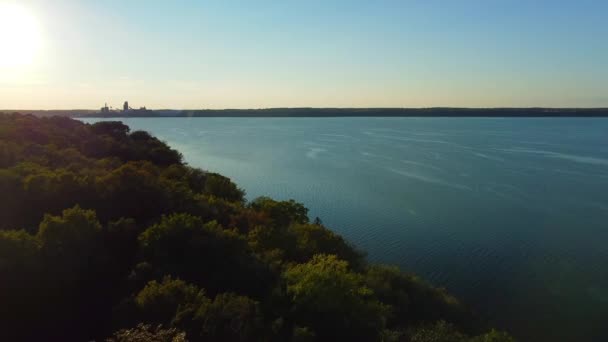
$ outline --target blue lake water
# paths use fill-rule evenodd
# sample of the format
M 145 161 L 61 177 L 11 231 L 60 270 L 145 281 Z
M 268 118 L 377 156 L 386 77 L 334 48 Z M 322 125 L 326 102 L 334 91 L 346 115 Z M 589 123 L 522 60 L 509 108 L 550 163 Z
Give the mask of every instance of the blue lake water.
M 135 129 L 149 131 L 183 153 L 188 164 L 229 176 L 247 192 L 249 199 L 265 194 L 278 199 L 295 199 L 310 208 L 310 217 L 319 216 L 325 224 L 368 253 L 371 261 L 400 265 L 402 269 L 418 273 L 437 286 L 442 286 L 463 299 L 495 326 L 507 329 L 524 341 L 608 341 L 608 120 L 560 118 L 545 119 L 437 118 L 127 118 L 119 119 Z

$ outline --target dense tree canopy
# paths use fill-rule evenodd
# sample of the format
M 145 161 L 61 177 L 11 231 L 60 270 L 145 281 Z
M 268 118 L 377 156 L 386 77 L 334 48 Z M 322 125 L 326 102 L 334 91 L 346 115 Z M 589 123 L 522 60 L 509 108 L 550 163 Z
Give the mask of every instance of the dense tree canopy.
M 0 301 L 0 340 L 21 341 L 222 341 L 467 341 L 512 341 L 508 335 L 490 329 L 488 333 L 463 304 L 445 292 L 395 268 L 368 264 L 363 254 L 317 220 L 310 222 L 307 208 L 294 201 L 277 201 L 264 197 L 247 202 L 242 191 L 228 178 L 185 165 L 180 154 L 146 132 L 133 132 L 121 122 L 84 123 L 66 118 L 38 118 L 31 116 L 0 114 Z

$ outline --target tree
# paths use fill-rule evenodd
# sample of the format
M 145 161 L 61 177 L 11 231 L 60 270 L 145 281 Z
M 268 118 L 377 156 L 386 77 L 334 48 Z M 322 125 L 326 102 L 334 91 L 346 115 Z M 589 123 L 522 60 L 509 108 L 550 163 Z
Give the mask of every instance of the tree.
M 392 306 L 392 313 L 389 317 L 389 325 L 393 327 L 398 326 L 407 327 L 419 324 L 421 322 L 433 322 L 441 320 L 457 323 L 468 330 L 473 327 L 465 323 L 474 321 L 471 312 L 455 298 L 446 293 L 444 289 L 435 288 L 424 282 L 416 276 L 404 273 L 396 267 L 374 265 L 368 267 L 364 277 L 366 285 L 371 288 L 382 302 Z
M 42 321 L 39 327 L 49 338 L 65 336 L 75 339 L 85 338 L 93 326 L 105 326 L 110 319 L 107 303 L 110 299 L 110 292 L 106 289 L 112 285 L 112 278 L 107 277 L 109 265 L 107 251 L 102 242 L 102 227 L 97 219 L 94 211 L 75 207 L 64 210 L 61 216 L 46 215 L 41 223 L 36 237 L 40 242 L 40 247 L 42 270 L 39 276 L 45 284 L 45 299 L 35 310 L 53 318 Z M 83 315 L 88 315 L 89 319 L 72 328 L 68 332 L 64 331 L 69 323 L 79 319 Z
M 92 131 L 97 134 L 102 135 L 108 135 L 116 139 L 122 139 L 126 138 L 130 130 L 128 126 L 119 121 L 104 121 L 95 123 L 90 126 Z
M 458 331 L 454 326 L 444 321 L 440 321 L 435 324 L 417 329 L 414 333 L 410 340 L 412 342 L 467 342 L 468 338 L 463 334 Z
M 25 231 L 20 231 L 0 231 L 0 280 L 0 302 L 2 306 L 0 313 L 0 340 L 16 340 L 27 336 L 31 338 L 32 326 L 36 326 L 44 316 L 34 309 L 38 309 L 41 301 L 45 298 L 46 292 L 45 284 L 40 283 L 40 273 L 42 269 L 40 264 L 39 243 L 37 239 Z
M 364 284 L 362 276 L 349 270 L 348 263 L 332 255 L 316 255 L 308 263 L 296 265 L 288 269 L 284 275 L 287 287 L 287 293 L 293 302 L 294 318 L 297 324 L 313 328 L 319 341 L 350 340 L 361 340 L 374 341 L 384 327 L 387 308 L 374 298 L 373 291 Z
M 363 255 L 350 245 L 340 236 L 320 225 L 298 223 L 289 227 L 289 231 L 295 238 L 297 255 L 294 259 L 300 262 L 306 262 L 316 254 L 328 254 L 335 255 L 340 259 L 347 261 L 351 267 L 359 269 L 363 264 Z
M 270 280 L 268 271 L 250 251 L 244 238 L 240 236 L 234 230 L 226 230 L 214 221 L 204 223 L 200 218 L 187 214 L 174 214 L 169 216 L 164 216 L 159 223 L 150 227 L 140 235 L 139 239 L 144 258 L 148 262 L 161 274 L 179 277 L 204 288 L 212 294 L 222 291 L 236 291 L 256 295 L 260 295 L 268 290 L 268 285 Z
M 199 290 L 196 286 L 188 284 L 181 280 L 172 278 L 168 275 L 160 283 L 156 281 L 151 281 L 139 292 L 135 298 L 135 303 L 143 320 L 148 323 L 159 324 L 170 324 L 181 312 L 196 309 L 202 305 L 209 301 L 205 296 L 204 290 Z
M 99 222 L 94 211 L 81 209 L 78 205 L 72 208 L 64 210 L 61 216 L 46 215 L 40 225 L 37 235 L 41 245 L 42 252 L 47 261 L 54 260 L 57 266 L 62 267 L 69 265 L 76 270 L 81 268 L 90 266 L 90 259 L 96 257 L 96 252 L 99 248 L 99 239 L 102 228 Z
M 0 170 L 0 203 L 3 203 L 0 207 L 0 229 L 13 229 L 25 226 L 19 225 L 24 221 L 25 211 L 24 201 L 26 200 L 25 194 L 23 190 L 21 177 L 15 172 L 7 170 Z
M 188 193 L 172 193 L 168 184 L 159 179 L 157 167 L 150 163 L 129 162 L 103 176 L 95 178 L 95 191 L 99 197 L 98 211 L 103 220 L 115 220 L 124 217 L 130 217 L 141 223 L 147 223 L 159 217 L 164 213 L 171 212 L 175 203 L 181 201 Z
M 256 340 L 263 340 L 263 317 L 259 303 L 245 296 L 239 296 L 233 293 L 223 293 L 217 295 L 212 302 L 203 303 L 196 311 L 193 318 L 194 326 L 200 327 L 198 334 L 192 333 L 192 336 L 197 336 L 203 341 L 213 341 L 242 342 Z
M 159 324 L 176 327 L 187 332 L 189 336 L 195 340 L 230 341 L 246 341 L 261 338 L 263 334 L 263 319 L 259 303 L 247 297 L 229 293 L 218 294 L 212 301 L 205 296 L 205 291 L 183 281 L 169 277 L 165 277 L 162 282 L 151 281 L 135 296 L 135 304 L 142 320 L 148 323 Z
M 301 204 L 294 201 L 295 200 L 283 201 L 276 201 L 266 197 L 259 197 L 250 203 L 250 207 L 257 211 L 266 213 L 274 222 L 277 227 L 286 227 L 293 223 L 299 223 L 304 224 L 309 222 L 308 213 L 308 209 Z
M 489 332 L 472 338 L 467 342 L 515 342 L 515 339 L 511 336 L 505 332 L 501 332 L 493 329 Z
M 106 340 L 106 342 L 187 342 L 186 334 L 174 328 L 167 329 L 163 329 L 161 325 L 154 328 L 150 325 L 140 324 L 136 327 L 131 329 L 123 329 L 117 332 L 111 337 Z
M 221 175 L 214 173 L 210 173 L 206 175 L 205 187 L 204 189 L 205 193 L 230 201 L 238 202 L 242 202 L 245 194 L 243 190 L 238 188 L 230 179 Z
M 439 321 L 430 325 L 424 325 L 414 330 L 413 334 L 410 338 L 410 342 L 515 342 L 515 340 L 509 335 L 503 332 L 499 332 L 493 329 L 489 332 L 478 336 L 470 337 L 460 332 L 455 325 L 443 321 Z

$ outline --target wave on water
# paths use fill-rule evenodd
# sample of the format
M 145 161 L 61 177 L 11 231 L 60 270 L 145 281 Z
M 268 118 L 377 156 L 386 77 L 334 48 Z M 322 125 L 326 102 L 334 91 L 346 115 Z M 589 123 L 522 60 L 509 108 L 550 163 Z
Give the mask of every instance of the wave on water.
M 307 157 L 311 159 L 316 159 L 319 154 L 323 152 L 326 152 L 327 150 L 323 148 L 316 148 L 312 147 L 314 148 L 309 148 L 308 152 L 306 154 Z
M 388 156 L 382 155 L 381 155 L 369 152 L 364 151 L 360 151 L 361 155 L 368 157 L 373 157 L 388 160 L 388 161 L 392 161 L 394 159 Z
M 396 136 L 379 134 L 373 133 L 374 132 L 365 131 L 364 134 L 377 138 L 395 140 L 401 141 L 421 143 L 438 144 L 448 145 L 457 147 L 465 149 L 470 149 L 470 147 L 466 146 L 456 143 L 443 140 L 429 139 L 425 139 L 405 137 Z
M 468 186 L 456 183 L 452 183 L 441 179 L 429 176 L 414 173 L 406 171 L 393 168 L 387 168 L 387 170 L 400 175 L 416 180 L 428 183 L 444 186 L 461 190 L 470 190 L 471 192 L 472 188 Z
M 597 178 L 608 178 L 608 174 L 593 173 L 587 172 L 583 172 L 572 170 L 557 169 L 553 169 L 553 172 L 561 174 L 571 175 L 581 177 L 588 178 L 590 177 L 594 179 Z
M 178 134 L 184 137 L 188 137 L 189 134 L 188 133 L 186 130 L 176 127 L 172 128 L 169 130 L 173 133 Z
M 530 149 L 522 148 L 508 148 L 504 149 L 494 149 L 500 151 L 514 153 L 518 153 L 539 154 L 548 157 L 562 159 L 580 163 L 595 165 L 608 166 L 608 159 L 601 158 L 588 156 L 577 155 L 567 154 L 556 152 L 551 151 Z
M 321 133 L 318 135 L 323 136 L 330 137 L 343 138 L 350 139 L 354 140 L 355 138 L 352 137 L 352 136 L 344 134 L 324 133 Z
M 492 156 L 477 152 L 474 152 L 473 155 L 474 155 L 481 158 L 494 161 L 504 162 L 505 160 L 502 158 L 494 156 Z
M 438 167 L 432 165 L 414 161 L 408 160 L 401 160 L 401 162 L 406 164 L 418 166 L 432 169 L 438 171 L 442 171 L 442 172 L 446 170 L 444 170 Z

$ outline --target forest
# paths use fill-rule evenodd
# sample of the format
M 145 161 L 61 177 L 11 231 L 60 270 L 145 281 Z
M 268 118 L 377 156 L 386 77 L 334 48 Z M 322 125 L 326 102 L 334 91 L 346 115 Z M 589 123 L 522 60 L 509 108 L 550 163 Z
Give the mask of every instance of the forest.
M 365 254 L 326 227 L 320 218 L 309 219 L 307 208 L 293 200 L 279 201 L 263 197 L 247 201 L 243 190 L 226 177 L 189 166 L 178 152 L 145 131 L 131 131 L 128 126 L 116 121 L 87 124 L 65 117 L 41 117 L 17 114 L 0 114 L 0 312 L 0 341 L 107 341 L 124 342 L 147 341 L 356 341 L 465 342 L 509 342 L 515 340 L 505 332 L 494 330 L 455 296 L 395 267 L 367 263 Z

